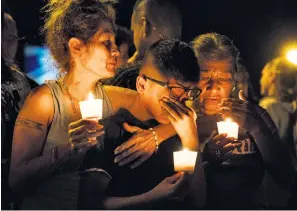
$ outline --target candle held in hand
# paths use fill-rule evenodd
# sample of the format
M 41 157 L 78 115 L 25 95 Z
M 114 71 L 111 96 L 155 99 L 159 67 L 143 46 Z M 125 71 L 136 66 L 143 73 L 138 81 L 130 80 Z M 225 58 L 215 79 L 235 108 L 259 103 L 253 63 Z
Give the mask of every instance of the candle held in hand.
M 94 99 L 93 95 L 90 92 L 89 95 L 88 100 L 84 101 L 80 101 L 79 103 L 81 114 L 83 119 L 91 119 L 98 120 L 102 118 L 102 115 L 103 103 L 102 99 Z
M 187 149 L 182 150 L 184 151 L 180 151 L 174 152 L 174 170 L 177 172 L 194 172 L 195 165 L 197 156 L 197 152 L 187 150 Z
M 102 99 L 94 99 L 92 93 L 89 93 L 88 100 L 84 101 L 80 101 L 79 103 L 81 114 L 83 119 L 91 119 L 97 121 L 100 119 L 102 119 L 102 115 L 103 103 Z M 89 141 L 96 141 L 96 137 L 92 137 L 94 138 L 89 138 Z M 94 132 L 92 131 L 91 131 L 89 132 Z
M 237 123 L 232 121 L 230 118 L 228 118 L 224 121 L 217 122 L 218 130 L 219 134 L 227 133 L 227 137 L 232 137 L 236 139 L 237 141 L 238 137 L 238 133 L 239 127 Z

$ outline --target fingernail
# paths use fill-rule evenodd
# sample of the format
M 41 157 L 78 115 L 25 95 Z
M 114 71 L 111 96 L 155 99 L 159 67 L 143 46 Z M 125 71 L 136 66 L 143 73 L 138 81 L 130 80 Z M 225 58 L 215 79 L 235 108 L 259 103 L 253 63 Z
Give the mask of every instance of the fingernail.
M 119 150 L 118 149 L 117 147 L 114 151 L 114 154 L 117 154 Z
M 116 157 L 115 159 L 114 159 L 115 164 L 116 163 L 120 160 Z

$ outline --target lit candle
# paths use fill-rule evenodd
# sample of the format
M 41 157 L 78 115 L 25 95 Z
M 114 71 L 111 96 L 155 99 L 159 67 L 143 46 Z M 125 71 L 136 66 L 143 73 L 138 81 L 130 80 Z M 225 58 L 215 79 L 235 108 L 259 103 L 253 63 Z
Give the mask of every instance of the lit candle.
M 237 123 L 232 121 L 230 118 L 228 118 L 224 121 L 217 122 L 218 130 L 219 134 L 227 133 L 227 137 L 232 137 L 236 139 L 237 141 L 238 137 L 238 133 L 239 127 Z
M 81 114 L 83 119 L 91 119 L 98 120 L 102 118 L 102 115 L 103 103 L 102 99 L 94 99 L 92 93 L 89 93 L 88 100 L 84 101 L 80 101 L 79 103 Z
M 103 103 L 102 99 L 94 99 L 92 93 L 89 93 L 88 100 L 84 101 L 80 101 L 79 103 L 81 114 L 83 119 L 91 119 L 97 121 L 102 118 L 102 115 Z M 89 141 L 95 141 L 96 139 L 96 137 L 92 137 L 94 138 L 89 138 Z
M 180 151 L 174 152 L 174 170 L 177 172 L 194 172 L 195 165 L 197 156 L 197 152 L 193 151 L 190 151 L 186 149 L 182 150 L 184 151 Z

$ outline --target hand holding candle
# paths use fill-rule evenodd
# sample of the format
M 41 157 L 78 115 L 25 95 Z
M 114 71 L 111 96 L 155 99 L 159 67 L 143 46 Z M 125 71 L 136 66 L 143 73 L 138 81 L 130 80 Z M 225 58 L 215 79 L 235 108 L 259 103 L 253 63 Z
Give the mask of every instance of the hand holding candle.
M 236 139 L 237 141 L 238 137 L 238 133 L 239 127 L 237 123 L 233 122 L 232 121 L 230 118 L 228 118 L 224 121 L 217 122 L 218 130 L 219 134 L 227 133 L 227 137 L 232 137 Z
M 174 152 L 173 157 L 174 155 L 174 170 L 178 172 L 194 172 L 195 165 L 197 156 L 197 152 L 187 150 L 187 149 L 182 150 L 184 151 L 180 151 Z
M 104 134 L 103 125 L 98 124 L 98 120 L 102 118 L 102 100 L 98 99 L 94 99 L 94 97 L 89 93 L 89 100 L 79 102 L 80 110 L 83 118 L 76 121 L 70 123 L 68 127 L 68 133 L 69 143 L 71 143 L 71 153 L 76 152 L 80 152 L 87 148 L 98 144 L 96 138 Z

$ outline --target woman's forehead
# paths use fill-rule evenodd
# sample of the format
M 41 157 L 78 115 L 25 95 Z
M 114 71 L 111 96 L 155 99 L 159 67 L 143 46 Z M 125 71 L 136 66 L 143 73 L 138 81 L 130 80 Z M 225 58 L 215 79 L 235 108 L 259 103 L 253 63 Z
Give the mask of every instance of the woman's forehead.
M 233 67 L 232 62 L 228 60 L 207 60 L 200 62 L 200 64 L 199 65 L 202 71 L 205 71 L 212 70 L 210 71 L 217 70 L 221 71 L 226 72 L 224 71 L 228 72 L 232 71 Z

